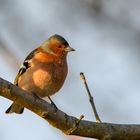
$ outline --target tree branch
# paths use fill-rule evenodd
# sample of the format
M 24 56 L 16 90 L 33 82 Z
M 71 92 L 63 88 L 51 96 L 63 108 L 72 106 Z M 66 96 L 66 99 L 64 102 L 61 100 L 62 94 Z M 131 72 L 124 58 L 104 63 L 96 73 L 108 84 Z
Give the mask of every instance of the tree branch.
M 7 81 L 1 78 L 0 79 L 0 95 L 13 101 L 15 101 L 20 104 L 24 106 L 41 117 L 47 121 L 53 126 L 59 129 L 64 133 L 67 134 L 80 136 L 94 138 L 106 140 L 139 140 L 140 138 L 140 125 L 124 125 L 120 124 L 102 123 L 97 123 L 89 121 L 84 120 L 80 120 L 75 117 L 67 115 L 67 114 L 60 110 L 55 111 L 53 107 L 50 104 L 45 101 L 41 99 L 36 98 L 29 94 L 25 91 L 21 89 Z M 77 122 L 79 122 L 76 129 L 70 133 L 66 133 L 71 129 L 74 127 Z

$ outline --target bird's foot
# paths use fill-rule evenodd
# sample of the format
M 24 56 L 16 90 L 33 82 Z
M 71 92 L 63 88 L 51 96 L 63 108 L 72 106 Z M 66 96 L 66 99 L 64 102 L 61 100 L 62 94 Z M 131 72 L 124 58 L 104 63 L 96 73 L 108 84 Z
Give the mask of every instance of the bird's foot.
M 50 97 L 48 96 L 49 101 L 50 99 L 51 104 L 53 107 L 56 113 L 58 109 L 57 107 Z
M 32 95 L 37 99 L 41 99 L 36 93 L 32 92 Z

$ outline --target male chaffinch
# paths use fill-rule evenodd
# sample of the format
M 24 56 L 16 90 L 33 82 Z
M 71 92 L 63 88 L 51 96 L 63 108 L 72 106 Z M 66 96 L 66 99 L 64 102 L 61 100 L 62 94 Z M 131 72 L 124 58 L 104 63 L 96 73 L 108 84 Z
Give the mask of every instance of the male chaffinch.
M 27 56 L 20 69 L 15 79 L 14 84 L 19 87 L 25 90 L 31 94 L 33 94 L 41 98 L 48 96 L 48 97 L 54 94 L 58 91 L 59 91 L 63 84 L 67 75 L 68 68 L 67 67 L 67 61 L 66 59 L 68 52 L 74 51 L 74 49 L 70 47 L 68 43 L 62 36 L 58 35 L 53 35 L 46 41 L 40 46 L 34 50 Z M 19 114 L 23 113 L 24 109 L 24 107 L 14 102 L 6 111 L 6 113 L 12 113 L 14 112 Z

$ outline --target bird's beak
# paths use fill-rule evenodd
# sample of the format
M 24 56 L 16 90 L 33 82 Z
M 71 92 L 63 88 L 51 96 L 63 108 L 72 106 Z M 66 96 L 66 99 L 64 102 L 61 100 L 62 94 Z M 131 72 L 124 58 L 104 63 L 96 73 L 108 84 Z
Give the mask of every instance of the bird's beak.
M 70 47 L 71 46 L 67 46 L 65 49 L 66 53 L 67 52 L 75 51 L 76 50 Z

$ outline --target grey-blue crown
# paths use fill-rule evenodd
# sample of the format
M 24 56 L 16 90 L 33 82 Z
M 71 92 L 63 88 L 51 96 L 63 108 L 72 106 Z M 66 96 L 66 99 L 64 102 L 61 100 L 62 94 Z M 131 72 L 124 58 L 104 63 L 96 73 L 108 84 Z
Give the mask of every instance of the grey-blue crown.
M 68 43 L 62 36 L 56 34 L 52 36 L 56 37 L 63 45 L 67 46 L 70 45 Z

